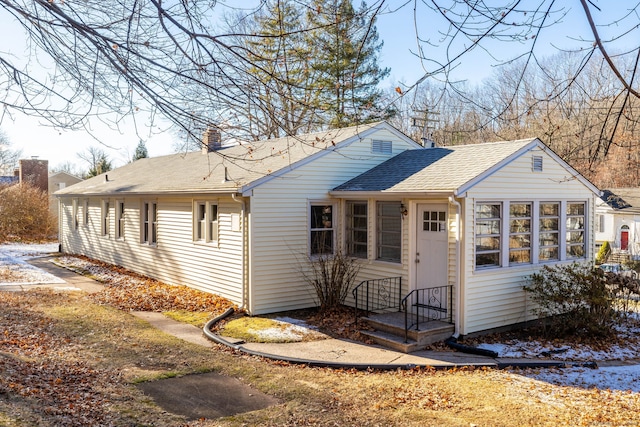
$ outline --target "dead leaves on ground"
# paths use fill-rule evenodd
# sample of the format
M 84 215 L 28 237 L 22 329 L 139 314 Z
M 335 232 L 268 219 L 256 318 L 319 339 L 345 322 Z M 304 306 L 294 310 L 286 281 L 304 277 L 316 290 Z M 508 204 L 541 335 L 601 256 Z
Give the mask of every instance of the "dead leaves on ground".
M 24 411 L 18 416 L 30 423 L 41 425 L 72 426 L 99 425 L 109 425 L 111 417 L 104 401 L 108 398 L 102 393 L 96 391 L 96 384 L 102 389 L 114 387 L 117 374 L 97 371 L 82 361 L 73 359 L 75 345 L 70 338 L 55 332 L 52 320 L 29 308 L 31 304 L 45 295 L 47 291 L 20 293 L 0 292 L 0 302 L 3 308 L 0 317 L 0 381 L 0 395 L 11 400 L 18 396 L 34 404 L 30 407 L 38 409 L 30 413 Z
M 214 316 L 222 313 L 234 305 L 230 301 L 219 296 L 187 287 L 183 285 L 169 285 L 132 272 L 120 267 L 88 259 L 84 257 L 65 256 L 59 258 L 57 262 L 66 267 L 91 277 L 105 285 L 104 290 L 91 295 L 91 299 L 97 303 L 110 305 L 122 310 L 159 312 L 184 310 L 194 312 L 209 312 Z

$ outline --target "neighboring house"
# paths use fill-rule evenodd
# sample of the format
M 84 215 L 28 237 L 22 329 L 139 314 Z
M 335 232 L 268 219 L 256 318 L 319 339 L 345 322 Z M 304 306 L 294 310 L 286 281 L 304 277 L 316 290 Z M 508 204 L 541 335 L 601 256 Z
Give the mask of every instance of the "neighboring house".
M 36 157 L 29 159 L 20 159 L 18 166 L 14 171 L 14 176 L 0 176 L 0 185 L 11 185 L 19 183 L 28 183 L 41 190 L 47 192 L 48 190 L 48 160 L 40 160 Z
M 527 321 L 533 318 L 523 287 L 528 276 L 544 265 L 593 259 L 594 251 L 594 211 L 597 189 L 537 139 L 439 148 L 424 148 L 388 124 L 382 122 L 345 129 L 224 147 L 215 131 L 208 134 L 208 151 L 143 159 L 58 191 L 62 209 L 60 240 L 63 252 L 80 254 L 122 266 L 169 283 L 182 284 L 224 296 L 254 315 L 315 306 L 315 294 L 300 274 L 310 259 L 322 252 L 340 251 L 361 260 L 360 280 L 402 277 L 402 295 L 418 288 L 449 286 L 457 331 L 463 335 Z
M 57 219 L 59 213 L 58 206 L 58 200 L 52 195 L 57 191 L 66 187 L 77 183 L 82 181 L 82 179 L 76 176 L 63 171 L 48 174 L 48 192 L 50 196 L 50 210 Z
M 627 256 L 636 260 L 640 259 L 640 188 L 615 188 L 604 190 L 602 195 L 596 206 L 596 226 L 595 235 L 597 247 L 607 241 L 611 244 L 612 252 L 616 255 Z
M 16 174 L 16 176 L 0 176 L 0 186 L 7 186 L 16 184 L 19 182 L 19 178 Z

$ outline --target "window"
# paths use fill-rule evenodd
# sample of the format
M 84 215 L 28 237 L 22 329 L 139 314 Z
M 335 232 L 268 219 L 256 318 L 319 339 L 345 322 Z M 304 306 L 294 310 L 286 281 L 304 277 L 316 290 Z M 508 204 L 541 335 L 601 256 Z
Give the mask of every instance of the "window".
M 208 211 L 209 215 L 208 220 L 208 224 L 209 226 L 207 235 L 208 237 L 207 241 L 218 241 L 218 208 L 217 204 L 209 204 L 209 208 Z
M 334 250 L 333 207 L 332 205 L 310 205 L 310 255 L 333 254 Z
M 539 261 L 559 260 L 559 233 L 560 217 L 559 219 L 560 203 L 541 202 L 539 206 Z
M 83 225 L 87 226 L 89 222 L 89 201 L 88 199 L 84 199 L 83 202 Z
M 377 239 L 376 243 L 377 251 L 377 259 L 392 262 L 401 262 L 402 226 L 401 202 L 377 202 Z
M 476 221 L 475 225 L 476 245 L 476 253 L 475 258 L 477 267 L 500 266 L 501 232 L 501 215 L 502 205 L 499 203 L 481 203 L 476 205 Z
M 368 230 L 367 231 L 368 217 L 368 207 L 367 202 L 353 201 L 346 202 L 346 219 L 346 237 L 347 255 L 360 258 L 367 258 Z
M 606 232 L 605 231 L 605 216 L 601 214 L 597 214 L 599 215 L 596 215 L 596 220 L 597 232 L 602 233 Z
M 372 140 L 372 153 L 381 154 L 391 154 L 392 152 L 392 141 L 391 141 Z
M 110 205 L 109 200 L 103 200 L 101 208 L 101 234 L 104 236 L 109 236 L 110 232 Z
M 446 219 L 446 211 L 424 211 L 423 216 L 423 231 L 438 232 L 447 232 Z
M 196 205 L 195 240 L 200 241 L 205 241 L 206 219 L 206 204 L 203 202 L 198 202 Z
M 78 229 L 79 223 L 78 201 L 78 200 L 79 199 L 73 199 L 72 202 L 72 211 L 73 229 L 76 230 Z
M 142 229 L 142 242 L 151 245 L 155 245 L 157 242 L 157 203 L 153 202 L 144 202 L 143 207 L 143 211 L 142 216 L 143 220 Z
M 194 214 L 193 235 L 194 241 L 203 242 L 213 242 L 218 240 L 218 205 L 214 202 L 196 201 L 194 204 Z
M 503 204 L 499 202 L 486 202 L 475 204 L 475 232 L 476 268 L 500 266 L 507 262 L 512 265 L 585 258 L 586 254 L 585 234 L 586 202 L 543 202 L 511 202 Z M 501 218 L 507 218 L 508 214 L 508 224 L 502 223 Z M 561 236 L 566 236 L 564 242 Z
M 581 258 L 585 256 L 585 230 L 584 226 L 585 222 L 585 203 L 567 203 L 566 230 L 566 250 L 567 258 Z
M 531 263 L 531 227 L 532 207 L 531 203 L 511 203 L 509 209 L 509 264 Z
M 125 208 L 124 201 L 116 201 L 116 219 L 115 217 L 116 225 L 116 239 L 124 239 L 125 233 L 124 235 L 125 225 Z

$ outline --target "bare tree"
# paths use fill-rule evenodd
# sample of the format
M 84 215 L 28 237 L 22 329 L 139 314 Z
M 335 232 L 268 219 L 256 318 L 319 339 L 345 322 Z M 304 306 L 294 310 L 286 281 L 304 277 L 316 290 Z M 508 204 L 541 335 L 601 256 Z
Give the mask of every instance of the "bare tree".
M 85 127 L 90 119 L 102 118 L 117 127 L 123 117 L 145 113 L 152 119 L 161 117 L 173 123 L 174 127 L 197 140 L 210 123 L 224 125 L 224 131 L 247 140 L 255 134 L 247 117 L 247 100 L 262 100 L 268 89 L 262 76 L 266 75 L 279 84 L 286 85 L 291 82 L 274 72 L 273 61 L 281 61 L 281 57 L 265 57 L 253 47 L 273 43 L 295 34 L 311 33 L 315 28 L 284 28 L 280 31 L 257 34 L 240 26 L 225 30 L 218 25 L 220 16 L 231 9 L 226 2 L 203 0 L 164 2 L 160 0 L 0 0 L 0 14 L 4 22 L 15 21 L 23 28 L 30 55 L 25 62 L 0 53 L 1 101 L 7 112 L 17 110 L 44 118 L 54 125 L 74 128 Z M 510 76 L 511 93 L 504 90 L 491 115 L 493 119 L 503 114 L 513 121 L 515 112 L 525 110 L 521 94 L 528 91 L 523 82 L 530 70 L 539 68 L 539 41 L 551 27 L 561 25 L 568 12 L 567 3 L 555 0 L 472 2 L 464 0 L 410 0 L 398 6 L 387 0 L 374 0 L 361 14 L 362 31 L 369 31 L 381 13 L 394 13 L 394 7 L 413 8 L 415 33 L 414 53 L 423 60 L 424 77 L 398 88 L 397 97 L 405 97 L 428 80 L 437 79 L 446 86 L 449 96 L 462 90 L 450 77 L 453 70 L 475 52 L 481 52 L 498 64 L 506 65 L 518 60 L 524 64 L 519 73 Z M 618 96 L 609 105 L 607 120 L 602 123 L 600 139 L 592 154 L 594 158 L 607 153 L 621 127 L 620 122 L 633 98 L 638 98 L 636 72 L 640 51 L 636 35 L 638 4 L 622 7 L 614 1 L 599 5 L 596 0 L 581 0 L 574 6 L 580 9 L 591 30 L 590 36 L 575 42 L 582 58 L 556 91 L 573 86 L 588 64 L 599 60 L 616 77 Z M 259 1 L 236 12 L 249 18 L 262 12 L 266 2 Z M 300 0 L 292 4 L 306 13 L 312 13 L 317 2 Z M 499 57 L 505 43 L 521 48 L 511 57 Z M 605 9 L 618 11 L 613 20 L 597 23 Z M 484 123 L 483 130 L 494 129 L 495 121 Z M 458 93 L 471 100 L 474 93 Z
M 5 133 L 0 130 L 0 176 L 13 176 L 13 172 L 18 165 L 18 161 L 22 154 L 21 150 L 13 150 L 11 147 L 11 143 L 8 137 Z

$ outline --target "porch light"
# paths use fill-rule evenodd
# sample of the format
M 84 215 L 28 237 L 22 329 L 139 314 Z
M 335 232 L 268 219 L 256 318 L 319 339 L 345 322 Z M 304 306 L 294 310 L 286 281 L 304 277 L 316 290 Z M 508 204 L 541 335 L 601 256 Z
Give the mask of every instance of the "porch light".
M 404 217 L 408 214 L 408 211 L 404 204 L 401 203 L 400 208 L 400 212 L 403 218 Z

